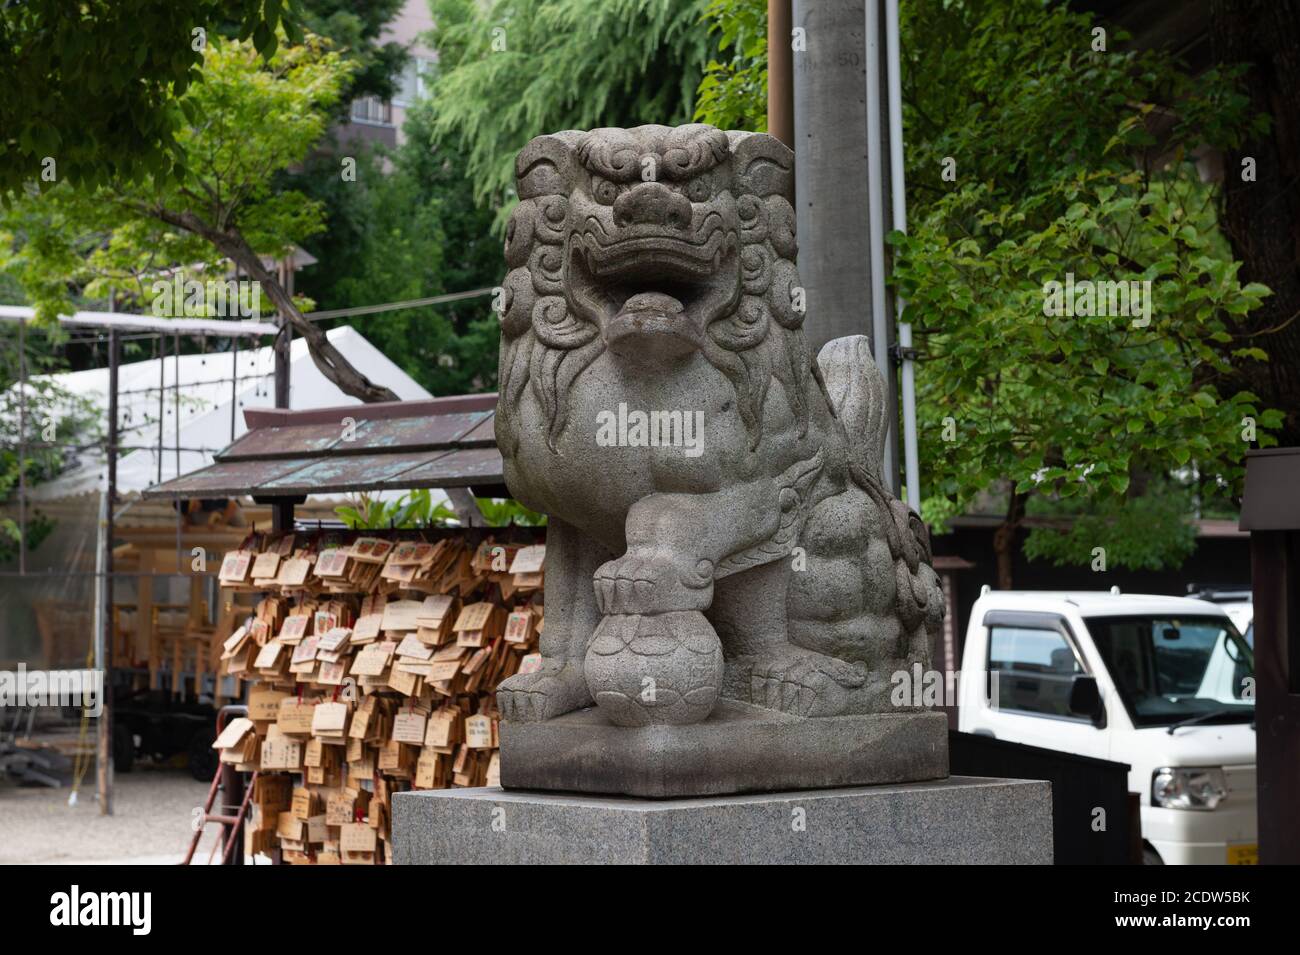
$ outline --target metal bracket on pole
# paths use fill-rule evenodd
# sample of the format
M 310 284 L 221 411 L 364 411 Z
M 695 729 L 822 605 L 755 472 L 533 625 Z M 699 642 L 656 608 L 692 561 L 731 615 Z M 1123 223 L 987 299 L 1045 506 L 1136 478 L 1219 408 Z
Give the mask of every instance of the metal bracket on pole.
M 917 349 L 913 347 L 903 347 L 900 343 L 896 342 L 891 344 L 888 351 L 891 358 L 895 365 L 901 365 L 907 361 L 915 361 L 919 358 L 919 353 Z

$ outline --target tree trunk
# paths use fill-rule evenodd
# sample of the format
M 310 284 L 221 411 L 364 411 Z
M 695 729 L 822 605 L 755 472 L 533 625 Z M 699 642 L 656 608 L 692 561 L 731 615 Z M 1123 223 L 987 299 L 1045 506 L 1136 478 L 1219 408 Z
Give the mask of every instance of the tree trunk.
M 1214 61 L 1224 65 L 1247 63 L 1250 68 L 1244 79 L 1252 110 L 1271 116 L 1270 129 L 1225 155 L 1221 224 L 1242 267 L 1239 276 L 1243 282 L 1261 282 L 1274 293 L 1240 323 L 1236 334 L 1257 336 L 1234 343 L 1258 346 L 1270 355 L 1270 362 L 1237 361 L 1237 385 L 1257 394 L 1263 407 L 1282 409 L 1286 417 L 1279 439 L 1282 445 L 1300 445 L 1300 290 L 1300 0 L 1212 0 L 1210 22 Z M 1254 161 L 1255 181 L 1243 181 L 1243 163 L 1247 158 Z
M 1013 568 L 1016 549 L 1016 534 L 1024 514 L 1025 498 L 1016 492 L 1013 486 L 1011 490 L 1006 519 L 997 529 L 993 538 L 993 543 L 996 559 L 998 590 L 1010 590 L 1013 585 Z
M 355 369 L 329 341 L 325 331 L 302 316 L 287 291 L 274 275 L 262 265 L 261 260 L 237 229 L 218 230 L 191 212 L 178 212 L 160 207 L 151 207 L 144 211 L 164 222 L 199 236 L 213 245 L 260 285 L 288 323 L 307 341 L 309 352 L 315 364 L 324 376 L 346 394 L 368 403 L 400 400 L 392 390 L 374 383 Z

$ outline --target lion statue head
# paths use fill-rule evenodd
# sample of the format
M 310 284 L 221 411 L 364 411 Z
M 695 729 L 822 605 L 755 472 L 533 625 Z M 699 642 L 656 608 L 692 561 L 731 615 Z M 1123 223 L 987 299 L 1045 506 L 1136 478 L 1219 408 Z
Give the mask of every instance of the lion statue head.
M 753 450 L 761 439 L 763 406 L 772 380 L 779 381 L 802 429 L 807 427 L 806 386 L 811 363 L 802 331 L 802 293 L 797 276 L 792 151 L 773 137 L 698 124 L 678 127 L 648 126 L 558 132 L 533 139 L 515 161 L 519 203 L 508 223 L 505 254 L 509 269 L 502 299 L 499 383 L 504 413 L 512 413 L 530 383 L 545 413 L 552 451 L 566 423 L 569 392 L 576 378 L 607 348 L 618 361 L 647 366 L 644 373 L 699 353 L 731 381 Z

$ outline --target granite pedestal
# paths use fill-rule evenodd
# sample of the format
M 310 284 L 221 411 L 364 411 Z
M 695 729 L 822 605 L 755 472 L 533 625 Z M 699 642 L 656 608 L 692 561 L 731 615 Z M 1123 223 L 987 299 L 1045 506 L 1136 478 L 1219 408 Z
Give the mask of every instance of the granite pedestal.
M 508 789 L 611 794 L 653 798 L 670 798 L 868 785 L 938 779 L 948 776 L 948 722 L 943 712 L 886 713 L 807 719 L 737 701 L 723 700 L 704 722 L 687 725 L 630 727 L 616 726 L 595 706 L 543 722 L 501 722 L 501 784 Z
M 667 800 L 525 792 L 489 788 L 412 791 L 393 795 L 393 860 L 399 864 L 756 864 L 783 863 L 859 864 L 1051 864 L 1053 826 L 1048 782 L 951 776 L 931 782 Z

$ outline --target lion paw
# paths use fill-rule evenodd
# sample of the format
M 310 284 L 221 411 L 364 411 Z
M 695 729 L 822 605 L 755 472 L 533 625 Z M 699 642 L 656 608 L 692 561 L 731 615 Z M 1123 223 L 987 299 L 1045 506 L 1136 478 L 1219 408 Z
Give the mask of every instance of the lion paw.
M 705 559 L 696 560 L 657 549 L 637 549 L 598 567 L 593 580 L 598 608 L 606 615 L 651 614 L 706 609 L 712 602 L 713 563 Z
M 544 660 L 541 669 L 533 672 L 515 674 L 504 681 L 497 687 L 497 705 L 503 720 L 524 722 L 547 720 L 593 704 L 582 670 L 581 661 Z
M 754 660 L 751 672 L 751 699 L 754 704 L 804 717 L 819 717 L 839 715 L 847 711 L 854 692 L 865 686 L 867 674 L 864 669 L 826 655 L 792 647 L 775 654 Z

